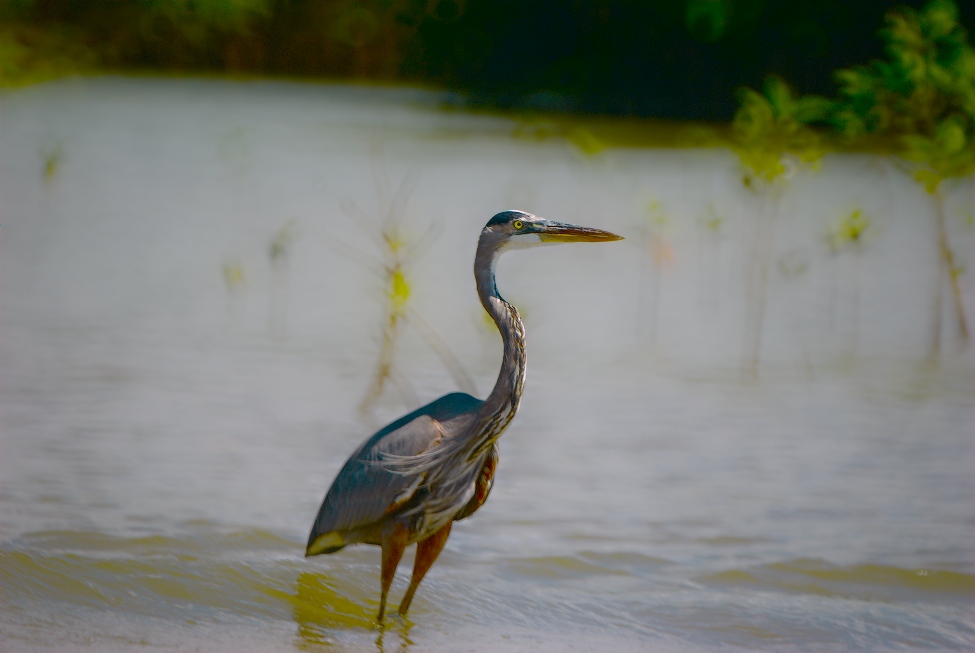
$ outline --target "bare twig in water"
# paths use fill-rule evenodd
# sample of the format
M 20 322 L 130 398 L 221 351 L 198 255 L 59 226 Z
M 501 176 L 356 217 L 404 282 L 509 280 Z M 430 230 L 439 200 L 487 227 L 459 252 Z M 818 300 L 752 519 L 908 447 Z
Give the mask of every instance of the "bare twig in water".
M 713 202 L 709 202 L 704 212 L 698 219 L 700 228 L 698 244 L 699 274 L 698 297 L 699 306 L 706 308 L 711 312 L 711 317 L 720 309 L 722 294 L 720 290 L 720 279 L 722 255 L 722 243 L 724 239 L 727 217 L 718 213 Z
M 826 235 L 826 241 L 833 258 L 847 250 L 853 250 L 853 262 L 854 268 L 847 284 L 851 292 L 851 324 L 849 348 L 851 358 L 856 356 L 859 342 L 860 302 L 860 275 L 861 261 L 865 242 L 875 231 L 870 220 L 864 213 L 861 208 L 858 207 L 845 214 L 831 224 Z
M 656 345 L 659 317 L 659 303 L 661 291 L 662 277 L 675 260 L 674 252 L 666 235 L 667 228 L 670 222 L 670 217 L 657 200 L 650 200 L 644 207 L 642 220 L 638 228 L 640 233 L 639 245 L 644 254 L 641 258 L 641 265 L 639 299 L 637 322 L 638 335 L 642 335 L 644 329 L 648 330 L 647 340 L 652 347 Z M 650 296 L 649 301 L 649 327 L 645 325 L 645 313 L 648 275 Z M 653 273 L 650 277 L 648 262 L 654 267 Z
M 242 313 L 244 298 L 244 291 L 246 283 L 244 269 L 239 260 L 233 258 L 224 260 L 222 267 L 222 273 L 227 293 L 227 312 L 229 317 L 233 320 L 239 319 Z
M 284 337 L 287 333 L 288 287 L 291 247 L 297 235 L 296 228 L 297 220 L 290 220 L 281 227 L 272 237 L 269 243 L 268 252 L 271 268 L 271 276 L 269 294 L 269 333 L 275 337 Z
M 381 326 L 379 355 L 373 375 L 359 409 L 364 414 L 369 414 L 389 383 L 394 387 L 405 404 L 410 407 L 418 405 L 419 399 L 406 377 L 396 370 L 395 360 L 402 324 L 407 323 L 411 325 L 440 359 L 460 390 L 476 394 L 474 383 L 444 341 L 418 313 L 409 306 L 414 287 L 408 272 L 409 264 L 421 255 L 436 238 L 436 225 L 432 224 L 417 236 L 411 236 L 405 225 L 408 204 L 417 183 L 416 174 L 408 174 L 393 191 L 378 148 L 373 149 L 373 174 L 376 187 L 379 215 L 374 217 L 351 201 L 342 202 L 342 209 L 364 228 L 380 253 L 376 256 L 348 247 L 342 254 L 375 270 L 383 286 L 384 310 Z
M 454 354 L 426 320 L 422 318 L 416 310 L 410 309 L 406 316 L 409 323 L 425 341 L 441 360 L 454 382 L 460 390 L 474 396 L 477 391 L 473 381 Z
M 58 141 L 51 146 L 42 149 L 40 153 L 43 162 L 42 169 L 42 175 L 45 186 L 50 186 L 56 178 L 63 160 L 64 150 L 62 141 Z

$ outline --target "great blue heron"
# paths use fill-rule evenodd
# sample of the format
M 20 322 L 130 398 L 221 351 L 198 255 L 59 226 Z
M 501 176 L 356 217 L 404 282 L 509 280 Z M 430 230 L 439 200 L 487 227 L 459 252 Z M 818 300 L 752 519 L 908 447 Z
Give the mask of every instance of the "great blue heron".
M 499 296 L 495 280 L 495 265 L 502 251 L 566 242 L 602 242 L 622 239 L 611 232 L 548 221 L 522 211 L 505 211 L 494 216 L 482 230 L 475 255 L 474 268 L 477 292 L 485 309 L 495 321 L 503 340 L 503 361 L 495 387 L 484 402 L 464 393 L 450 393 L 387 425 L 365 441 L 348 459 L 326 494 L 311 531 L 305 555 L 333 553 L 354 542 L 381 545 L 382 553 L 380 605 L 377 620 L 382 622 L 389 588 L 406 545 L 417 541 L 418 545 L 411 582 L 398 609 L 405 616 L 417 587 L 445 545 L 453 523 L 469 516 L 485 502 L 491 489 L 498 458 L 497 441 L 519 408 L 526 371 L 525 330 L 516 308 Z

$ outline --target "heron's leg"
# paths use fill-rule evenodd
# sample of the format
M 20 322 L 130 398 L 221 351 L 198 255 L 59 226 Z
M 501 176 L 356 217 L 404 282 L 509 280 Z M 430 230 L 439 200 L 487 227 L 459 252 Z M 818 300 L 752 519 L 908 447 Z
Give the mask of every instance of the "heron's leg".
M 409 530 L 403 524 L 389 524 L 383 529 L 381 542 L 382 552 L 381 585 L 381 601 L 377 621 L 382 622 L 384 615 L 388 592 L 394 577 L 396 569 L 401 559 L 409 538 Z
M 399 608 L 399 614 L 403 616 L 407 613 L 415 592 L 418 586 L 437 558 L 445 544 L 451 531 L 452 521 L 428 538 L 418 543 L 414 567 L 411 581 Z

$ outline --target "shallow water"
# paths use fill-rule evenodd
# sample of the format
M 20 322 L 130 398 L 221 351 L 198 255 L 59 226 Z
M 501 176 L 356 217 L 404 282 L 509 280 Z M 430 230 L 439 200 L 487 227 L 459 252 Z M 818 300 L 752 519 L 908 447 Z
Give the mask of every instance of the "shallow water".
M 930 336 L 933 256 L 924 195 L 869 157 L 833 157 L 817 175 L 795 180 L 776 239 L 777 255 L 803 258 L 807 273 L 771 277 L 763 362 L 757 380 L 741 375 L 742 264 L 747 258 L 748 197 L 739 193 L 733 161 L 722 153 L 611 151 L 598 160 L 581 159 L 560 142 L 520 142 L 505 119 L 436 112 L 436 97 L 419 92 L 269 84 L 104 79 L 68 81 L 20 91 L 0 99 L 2 210 L 0 225 L 0 636 L 3 650 L 449 650 L 455 651 L 617 650 L 971 650 L 975 644 L 975 409 L 975 368 L 944 325 L 946 354 L 938 367 L 921 362 Z M 494 381 L 500 347 L 481 319 L 469 270 L 478 229 L 494 211 L 514 204 L 548 217 L 616 230 L 629 241 L 514 255 L 500 263 L 499 287 L 527 316 L 530 368 L 522 409 L 503 439 L 496 487 L 484 509 L 457 526 L 404 621 L 394 617 L 381 632 L 372 621 L 378 602 L 378 548 L 365 546 L 304 560 L 304 540 L 323 494 L 349 452 L 378 424 L 408 409 L 391 389 L 370 421 L 356 414 L 376 357 L 382 292 L 371 267 L 346 255 L 372 246 L 347 202 L 374 216 L 378 208 L 376 149 L 394 188 L 413 171 L 417 180 L 407 220 L 417 234 L 432 222 L 437 233 L 411 267 L 415 303 L 485 392 Z M 850 260 L 833 261 L 816 243 L 827 221 L 855 202 L 871 210 L 881 227 L 860 261 L 856 330 L 849 288 Z M 648 196 L 669 206 L 676 262 L 662 282 L 654 327 L 636 227 Z M 423 402 L 455 388 L 450 377 L 416 333 L 406 330 L 396 364 Z M 299 228 L 287 280 L 287 315 L 268 315 L 274 278 L 265 253 L 271 235 L 293 217 Z M 949 194 L 950 227 L 961 256 L 971 256 L 970 182 Z M 709 200 L 727 208 L 728 228 L 717 242 L 706 241 L 697 218 Z M 232 293 L 222 283 L 221 264 L 239 261 L 245 282 Z M 62 154 L 54 174 L 44 179 L 44 156 L 59 142 Z M 407 586 L 410 552 L 392 589 L 393 606 Z

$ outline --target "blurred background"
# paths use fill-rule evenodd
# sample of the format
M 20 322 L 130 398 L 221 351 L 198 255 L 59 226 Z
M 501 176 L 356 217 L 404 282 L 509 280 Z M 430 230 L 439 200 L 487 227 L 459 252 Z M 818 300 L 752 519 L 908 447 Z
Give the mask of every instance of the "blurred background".
M 975 368 L 970 341 L 975 315 L 975 60 L 972 5 L 948 0 L 772 3 L 756 0 L 519 2 L 468 0 L 0 0 L 0 647 L 12 650 L 327 650 L 971 650 L 975 642 Z M 500 337 L 476 298 L 471 269 L 478 233 L 491 215 L 508 208 L 619 233 L 625 241 L 510 254 L 499 263 L 498 287 L 526 319 L 530 365 L 522 409 L 505 436 L 492 500 L 472 519 L 458 524 L 406 619 L 375 628 L 380 553 L 366 546 L 305 560 L 303 545 L 321 498 L 348 455 L 377 427 L 449 391 L 487 395 L 500 365 Z M 391 593 L 394 606 L 405 588 L 410 552 Z
M 94 3 L 65 0 L 4 0 L 2 7 L 5 84 L 19 85 L 52 75 L 105 69 L 179 74 L 232 73 L 237 75 L 411 83 L 458 91 L 455 101 L 465 106 L 729 122 L 737 109 L 736 94 L 741 86 L 759 87 L 768 74 L 780 75 L 804 93 L 835 94 L 834 72 L 884 55 L 884 41 L 875 36 L 887 11 L 904 4 L 887 0 L 854 2 L 804 0 L 779 5 L 758 0 L 578 1 L 489 2 L 478 0 L 116 0 Z M 971 30 L 973 13 L 966 7 L 952 19 Z

